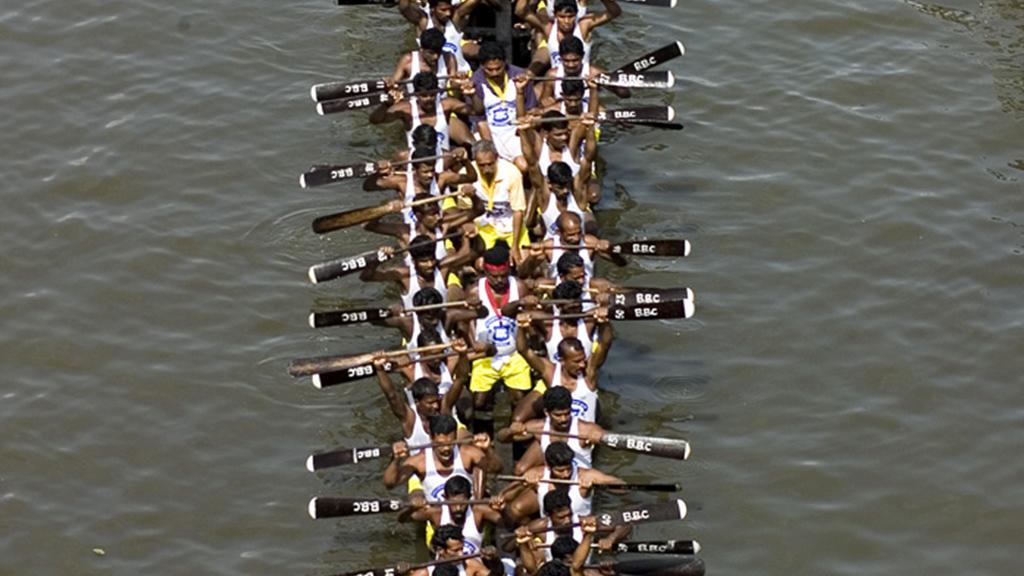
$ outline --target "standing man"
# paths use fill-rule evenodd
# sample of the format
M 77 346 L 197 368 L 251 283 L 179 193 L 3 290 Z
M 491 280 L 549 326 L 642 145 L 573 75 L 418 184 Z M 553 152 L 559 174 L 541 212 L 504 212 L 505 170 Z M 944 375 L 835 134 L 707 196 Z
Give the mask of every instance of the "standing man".
M 528 81 L 523 89 L 517 86 L 514 79 L 525 74 L 526 70 L 507 63 L 503 47 L 495 42 L 486 42 L 480 47 L 479 54 L 480 66 L 471 78 L 472 88 L 464 89 L 463 93 L 473 98 L 473 114 L 484 117 L 476 123 L 481 138 L 493 141 L 500 156 L 506 160 L 520 162 L 516 160 L 522 153 L 517 131 L 517 117 L 516 100 L 519 90 L 523 90 L 525 98 L 525 109 L 529 110 L 537 106 L 537 99 L 532 83 Z M 520 164 L 520 169 L 525 172 L 525 164 Z

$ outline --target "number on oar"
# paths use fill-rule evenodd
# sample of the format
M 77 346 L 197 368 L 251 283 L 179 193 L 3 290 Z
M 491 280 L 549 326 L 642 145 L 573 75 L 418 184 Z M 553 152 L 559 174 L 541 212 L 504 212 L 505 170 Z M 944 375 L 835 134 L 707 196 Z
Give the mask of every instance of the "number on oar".
M 673 120 L 675 116 L 675 110 L 670 106 L 642 106 L 638 107 L 629 107 L 614 109 L 604 110 L 598 113 L 597 120 L 600 122 L 620 122 L 631 123 L 644 121 L 661 122 L 669 122 Z
M 666 540 L 664 541 L 630 541 L 617 543 L 615 546 L 615 551 L 621 553 L 673 554 L 696 555 L 701 549 L 699 542 L 695 540 Z
M 381 104 L 393 104 L 393 99 L 389 93 L 385 92 L 384 93 L 363 95 L 349 98 L 332 99 L 317 103 L 316 110 L 319 115 L 324 115 L 371 107 Z
M 686 440 L 626 434 L 621 434 L 606 432 L 602 438 L 600 444 L 614 449 L 646 454 L 653 456 L 684 460 L 688 459 L 690 452 L 690 445 Z M 581 438 L 577 435 L 552 431 L 542 432 L 553 437 L 572 438 Z
M 640 72 L 661 64 L 685 54 L 685 48 L 681 42 L 677 41 L 640 57 L 614 70 L 613 72 Z M 672 0 L 674 6 L 675 0 Z
M 398 212 L 390 201 L 379 205 L 349 210 L 316 218 L 312 224 L 313 231 L 318 234 L 323 234 L 375 220 L 389 214 Z M 462 192 L 452 192 L 401 204 L 403 209 L 430 203 L 436 203 L 452 197 L 460 196 Z
M 310 281 L 314 284 L 335 279 L 362 270 L 371 265 L 388 260 L 388 256 L 379 250 L 375 250 L 349 257 L 345 257 L 314 265 L 309 268 L 307 274 Z M 430 244 L 454 238 L 462 234 L 461 230 L 449 233 L 430 241 L 417 243 L 416 246 Z M 394 255 L 408 251 L 412 245 L 406 247 L 394 249 Z
M 404 505 L 403 501 L 395 499 L 366 499 L 344 498 L 329 498 L 315 497 L 310 500 L 308 507 L 309 515 L 314 519 L 363 515 L 369 515 L 397 511 Z
M 694 292 L 689 287 L 664 289 L 656 288 L 622 288 L 623 291 L 610 294 L 610 304 L 624 306 L 632 306 L 682 300 L 695 300 Z
M 641 255 L 644 256 L 678 256 L 685 257 L 690 254 L 691 248 L 689 241 L 685 240 L 638 240 L 613 244 L 610 251 L 615 254 Z
M 640 320 L 663 319 L 691 318 L 695 312 L 695 303 L 691 300 L 680 300 L 648 304 L 643 304 L 632 306 L 610 306 L 609 311 L 609 318 L 623 321 Z
M 379 93 L 388 89 L 387 82 L 383 79 L 371 80 L 341 81 L 322 83 L 313 85 L 310 90 L 310 96 L 314 102 L 321 102 L 329 100 Z

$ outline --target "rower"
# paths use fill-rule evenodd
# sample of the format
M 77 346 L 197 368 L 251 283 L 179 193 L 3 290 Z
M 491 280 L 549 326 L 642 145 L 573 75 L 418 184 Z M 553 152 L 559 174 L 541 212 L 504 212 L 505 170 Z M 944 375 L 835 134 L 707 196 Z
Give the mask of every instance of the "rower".
M 501 512 L 504 507 L 504 500 L 499 497 L 491 498 L 490 503 L 473 505 L 454 503 L 472 498 L 472 487 L 470 482 L 461 476 L 454 476 L 445 482 L 443 499 L 452 503 L 441 506 L 426 506 L 426 500 L 420 496 L 411 500 L 412 511 L 407 518 L 419 522 L 428 522 L 433 526 L 453 524 L 461 528 L 464 541 L 462 554 L 474 554 L 482 549 L 485 530 L 491 527 L 502 524 L 503 520 Z
M 557 66 L 553 66 L 545 75 L 549 78 L 574 78 L 578 77 L 588 79 L 605 73 L 605 69 L 590 63 L 587 57 L 587 48 L 582 40 L 573 36 L 564 38 L 559 45 L 561 60 Z M 542 83 L 540 98 L 542 106 L 549 107 L 562 98 L 563 86 L 563 81 L 554 80 Z M 606 88 L 620 98 L 629 98 L 631 94 L 628 88 L 615 86 Z M 589 103 L 589 94 L 583 94 L 584 109 Z
M 571 212 L 580 217 L 584 231 L 595 228 L 596 224 L 591 213 L 587 212 L 584 207 L 588 206 L 587 199 L 582 192 L 585 188 L 584 182 L 589 179 L 588 174 L 582 171 L 574 175 L 569 165 L 561 161 L 555 161 L 547 168 L 545 177 L 540 177 L 540 168 L 532 165 L 529 174 L 537 200 L 537 208 L 536 213 L 539 217 L 544 239 L 553 238 L 558 233 L 557 220 L 564 213 Z
M 602 240 L 591 234 L 583 234 L 582 221 L 578 215 L 567 211 L 557 218 L 557 235 L 538 243 L 530 244 L 529 255 L 523 262 L 520 271 L 522 276 L 527 277 L 544 275 L 553 278 L 557 272 L 557 259 L 568 249 L 578 252 L 583 261 L 586 274 L 592 276 L 594 271 L 593 255 L 598 255 L 620 266 L 627 265 L 626 260 L 620 255 L 610 253 L 611 244 L 606 240 Z
M 457 269 L 472 259 L 468 241 L 463 243 L 463 248 L 438 260 L 436 251 L 434 238 L 426 235 L 421 235 L 413 238 L 407 250 L 412 262 L 382 270 L 378 261 L 371 262 L 360 274 L 360 278 L 367 282 L 395 282 L 402 288 L 402 305 L 407 308 L 413 306 L 412 298 L 421 287 L 432 286 L 447 299 L 447 286 L 446 279 L 450 271 Z M 391 246 L 384 246 L 379 249 L 385 260 L 393 256 L 395 249 Z
M 396 237 L 401 245 L 408 246 L 412 239 L 418 236 L 425 236 L 435 240 L 461 228 L 465 233 L 466 241 L 476 233 L 475 226 L 469 225 L 477 214 L 472 210 L 448 210 L 443 216 L 438 202 L 415 204 L 411 209 L 411 217 L 404 221 L 386 221 L 382 218 L 370 222 L 363 226 L 365 230 Z M 435 258 L 439 261 L 448 256 L 451 239 L 434 243 Z M 412 197 L 413 202 L 429 199 L 432 195 L 425 193 L 419 193 Z
M 511 405 L 515 405 L 533 386 L 529 366 L 525 360 L 516 350 L 516 324 L 514 315 L 518 309 L 520 297 L 523 292 L 517 279 L 511 276 L 508 245 L 503 241 L 499 241 L 483 254 L 483 276 L 467 290 L 466 301 L 483 304 L 487 312 L 486 316 L 476 320 L 472 335 L 477 343 L 487 345 L 492 355 L 473 362 L 470 390 L 473 397 L 474 412 L 473 431 L 493 433 L 493 388 L 499 379 L 503 381 Z
M 435 445 L 411 456 L 408 449 L 409 443 L 405 441 L 396 442 L 393 446 L 394 455 L 383 473 L 383 482 L 389 490 L 416 475 L 426 499 L 432 503 L 441 499 L 445 482 L 452 476 L 461 476 L 471 481 L 474 470 L 480 469 L 485 473 L 500 473 L 503 464 L 492 448 L 490 437 L 485 434 L 473 435 L 472 444 L 460 446 L 456 444 L 458 429 L 456 419 L 447 413 L 439 413 L 429 421 L 430 438 L 429 442 Z
M 459 185 L 470 184 L 477 180 L 476 172 L 463 149 L 457 148 L 443 156 L 452 160 L 452 166 L 438 174 L 436 163 L 428 161 L 412 164 L 412 169 L 403 173 L 395 173 L 389 161 L 378 162 L 377 175 L 364 181 L 363 190 L 368 191 L 394 190 L 405 204 L 414 200 L 417 195 L 436 196 L 445 193 L 450 189 L 457 190 Z M 435 148 L 419 147 L 412 152 L 410 160 L 414 160 L 435 156 Z M 406 220 L 413 220 L 409 216 L 414 215 L 416 211 L 405 211 Z
M 408 403 L 405 395 L 398 392 L 394 383 L 384 367 L 387 360 L 382 356 L 373 361 L 378 384 L 387 400 L 392 412 L 399 420 L 402 427 L 405 446 L 417 446 L 431 443 L 431 430 L 428 426 L 432 419 L 439 414 L 450 414 L 461 392 L 461 386 L 450 388 L 447 394 L 441 395 L 436 382 L 427 378 L 416 379 L 410 388 L 413 404 Z M 465 344 L 463 344 L 461 354 L 465 354 Z
M 522 482 L 533 489 L 524 491 L 515 498 L 510 500 L 506 510 L 506 518 L 512 523 L 517 525 L 539 513 L 542 517 L 548 515 L 552 509 L 545 497 L 552 491 L 565 490 L 566 484 L 546 482 L 553 479 L 574 482 L 568 486 L 567 493 L 572 514 L 589 515 L 592 509 L 593 486 L 603 484 L 621 484 L 622 480 L 593 468 L 581 468 L 575 464 L 573 451 L 566 443 L 553 441 L 544 452 L 544 465 L 532 468 L 524 473 Z M 513 489 L 514 484 L 505 490 Z
M 598 308 L 593 312 L 598 326 L 597 333 L 598 346 L 588 358 L 580 340 L 576 338 L 564 338 L 558 346 L 559 360 L 555 361 L 542 357 L 528 347 L 525 328 L 518 330 L 516 335 L 517 349 L 532 369 L 540 373 L 547 387 L 565 386 L 573 397 L 572 410 L 573 416 L 588 422 L 596 422 L 598 409 L 597 370 L 605 360 L 613 339 L 613 331 L 608 321 L 606 308 Z M 541 393 L 535 390 L 528 393 L 517 406 L 513 419 L 524 421 L 539 417 L 541 413 Z M 522 328 L 532 323 L 532 315 L 529 311 L 518 314 L 517 323 Z
M 399 12 L 421 32 L 429 28 L 437 28 L 443 31 L 446 41 L 443 48 L 443 52 L 451 54 L 454 58 L 459 72 L 468 72 L 471 70 L 468 60 L 476 58 L 477 44 L 463 40 L 464 31 L 469 22 L 469 16 L 480 0 L 463 0 L 455 9 L 452 0 L 429 0 L 429 10 L 423 11 L 416 0 L 399 0 Z
M 525 422 L 514 420 L 510 426 L 498 432 L 497 439 L 502 442 L 517 440 L 535 439 L 525 454 L 515 465 L 514 474 L 520 474 L 533 467 L 543 464 L 543 453 L 555 438 L 545 432 L 557 432 L 580 437 L 565 439 L 566 443 L 573 451 L 575 464 L 582 468 L 591 468 L 593 459 L 593 446 L 599 443 L 605 434 L 603 428 L 592 422 L 586 422 L 572 416 L 572 394 L 564 386 L 547 389 L 543 396 L 543 406 L 546 417 Z
M 561 41 L 567 37 L 578 37 L 584 45 L 585 60 L 589 60 L 592 31 L 596 28 L 612 21 L 623 13 L 616 0 L 600 0 L 607 10 L 598 14 L 593 14 L 577 19 L 579 8 L 575 0 L 555 0 L 553 21 L 546 22 L 535 12 L 528 10 L 528 0 L 518 0 L 515 9 L 516 15 L 532 27 L 539 34 L 543 35 L 545 45 L 536 49 L 530 66 L 532 70 L 558 66 L 561 62 L 559 49 Z
M 497 551 L 492 545 L 480 549 L 481 558 L 469 558 L 456 563 L 448 563 L 410 571 L 407 566 L 399 565 L 395 572 L 404 576 L 505 576 L 505 570 Z M 436 560 L 454 559 L 464 556 L 465 539 L 459 527 L 453 524 L 446 524 L 439 527 L 434 533 L 430 541 L 430 546 Z
M 463 93 L 473 98 L 473 114 L 485 117 L 477 123 L 477 129 L 482 139 L 493 141 L 499 155 L 505 160 L 517 162 L 521 169 L 525 167 L 521 160 L 517 160 L 522 154 L 520 142 L 516 134 L 517 126 L 516 98 L 520 89 L 513 80 L 526 74 L 526 70 L 507 63 L 504 48 L 495 42 L 485 42 L 479 49 L 480 66 L 471 78 L 472 88 L 464 88 Z M 527 81 L 522 89 L 525 96 L 524 109 L 529 110 L 537 105 L 536 95 L 531 82 Z
M 458 72 L 454 55 L 443 51 L 446 39 L 442 30 L 435 28 L 427 28 L 421 32 L 418 41 L 419 49 L 404 53 L 400 58 L 391 79 L 392 84 L 397 84 L 404 79 L 411 78 L 422 71 L 428 71 L 441 75 L 439 63 L 443 55 L 444 65 L 444 75 L 453 76 Z M 408 92 L 414 92 L 413 86 L 409 85 Z
M 410 383 L 426 378 L 436 383 L 438 387 L 438 391 L 445 399 L 451 392 L 453 406 L 461 398 L 461 394 L 469 380 L 470 372 L 470 355 L 473 351 L 461 344 L 455 356 L 436 355 L 425 359 L 418 354 L 412 354 L 411 362 L 399 368 L 401 372 Z M 442 337 L 442 333 L 433 331 L 420 333 L 416 340 L 410 343 L 418 347 L 430 346 L 447 342 L 447 337 Z M 414 405 L 414 398 L 411 393 L 411 385 L 406 390 L 406 396 L 410 405 Z M 456 338 L 454 342 L 464 342 L 460 338 Z
M 468 118 L 472 108 L 460 99 L 444 95 L 439 86 L 437 75 L 429 71 L 421 71 L 412 78 L 413 96 L 407 99 L 405 91 L 394 88 L 390 91 L 392 103 L 383 102 L 370 114 L 369 121 L 374 125 L 398 120 L 402 121 L 408 133 L 422 123 L 432 124 L 438 133 L 440 147 L 444 150 L 449 150 L 452 144 L 469 145 L 472 141 L 467 124 L 458 117 Z M 411 133 L 408 138 L 411 144 Z

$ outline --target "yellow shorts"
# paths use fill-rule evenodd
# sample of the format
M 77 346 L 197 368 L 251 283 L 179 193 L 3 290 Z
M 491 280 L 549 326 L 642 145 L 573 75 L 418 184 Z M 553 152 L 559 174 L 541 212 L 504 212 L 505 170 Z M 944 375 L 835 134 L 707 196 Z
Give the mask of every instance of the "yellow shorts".
M 532 390 L 543 396 L 547 389 L 547 385 L 545 381 L 541 378 L 534 381 L 534 386 Z
M 518 352 L 513 354 L 507 362 L 498 370 L 493 369 L 491 365 L 491 358 L 483 358 L 473 361 L 470 385 L 470 392 L 489 392 L 498 380 L 502 379 L 508 388 L 527 391 L 533 387 L 530 372 L 530 368 L 525 359 Z
M 478 235 L 483 241 L 486 249 L 492 248 L 498 239 L 504 239 L 511 247 L 512 243 L 512 233 L 503 234 L 499 233 L 493 226 L 488 225 L 477 227 Z M 525 247 L 530 245 L 529 237 L 526 229 L 523 228 L 519 242 L 519 247 Z

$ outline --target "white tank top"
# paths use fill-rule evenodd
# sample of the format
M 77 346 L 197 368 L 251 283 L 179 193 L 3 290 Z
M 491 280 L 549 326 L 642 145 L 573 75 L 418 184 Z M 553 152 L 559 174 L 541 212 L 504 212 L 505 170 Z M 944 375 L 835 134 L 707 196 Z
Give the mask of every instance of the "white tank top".
M 543 239 L 556 238 L 558 232 L 557 225 L 557 221 L 562 212 L 559 208 L 557 199 L 555 193 L 549 193 L 549 200 L 544 210 L 541 214 L 545 230 L 545 235 Z M 570 193 L 567 198 L 566 207 L 567 211 L 576 214 L 580 217 L 581 229 L 585 234 L 585 229 L 584 218 L 585 214 L 576 201 L 574 195 Z M 553 260 L 557 265 L 557 259 Z
M 558 537 L 563 535 L 552 530 L 547 532 L 544 541 L 544 543 L 548 546 L 544 548 L 545 561 L 552 561 L 551 546 Z M 572 538 L 578 543 L 582 541 L 583 537 L 582 527 L 578 526 L 574 526 L 572 530 Z M 577 524 L 581 521 L 579 515 L 574 513 L 571 517 L 570 523 Z M 549 518 L 548 523 L 549 527 L 551 526 L 551 522 Z
M 443 53 L 453 54 L 455 58 L 458 72 L 471 72 L 471 68 L 464 56 L 461 49 L 461 45 L 463 37 L 463 33 L 456 28 L 453 21 L 449 20 L 443 30 L 446 41 L 442 49 Z M 429 9 L 426 12 L 428 23 L 427 28 L 435 28 Z M 454 2 L 452 6 L 458 6 Z
M 412 435 L 404 439 L 407 445 L 410 446 L 429 444 L 431 439 L 425 428 L 425 424 L 420 415 L 414 408 L 415 418 Z M 421 450 L 409 450 L 410 455 L 418 454 Z
M 560 67 L 561 63 L 557 23 L 552 19 L 551 26 L 547 41 L 550 57 L 550 64 L 552 68 Z M 591 49 L 591 44 L 584 40 L 577 20 L 572 31 L 572 35 L 580 39 L 584 47 L 584 54 L 582 59 L 585 64 L 589 63 Z
M 553 277 L 557 276 L 557 264 L 558 260 L 565 251 L 560 247 L 562 246 L 560 236 L 556 235 L 552 239 L 552 249 L 550 254 L 549 269 L 549 276 Z M 589 249 L 583 249 L 576 250 L 583 260 L 585 273 L 588 278 L 592 276 L 594 272 L 594 265 L 590 254 Z
M 438 92 L 436 96 L 435 107 L 435 122 L 433 125 L 438 135 L 437 145 L 442 152 L 446 152 L 450 149 L 449 132 L 449 128 L 446 116 L 443 109 L 442 98 L 442 92 Z M 419 107 L 415 97 L 409 97 L 411 113 L 411 128 L 407 133 L 407 144 L 411 149 L 412 145 L 412 134 L 413 130 L 422 124 Z
M 501 157 L 505 159 L 511 159 L 521 154 L 520 140 L 517 134 L 517 125 L 516 98 L 517 90 L 511 78 L 506 74 L 504 87 L 498 86 L 485 79 L 483 83 L 482 99 L 485 110 L 486 121 L 492 133 L 492 139 Z
M 556 101 L 562 101 L 562 81 L 555 81 L 553 88 L 553 96 Z M 589 89 L 584 88 L 582 100 L 584 112 L 589 109 Z M 589 62 L 584 61 L 579 77 L 589 77 L 590 73 L 590 69 Z M 565 70 L 560 62 L 554 73 L 554 77 L 562 77 L 566 76 Z M 564 102 L 559 110 L 565 115 Z
M 413 170 L 409 169 L 406 172 L 406 178 L 405 189 L 403 197 L 403 201 L 406 203 L 412 202 L 417 193 L 414 178 Z M 416 224 L 416 219 L 412 207 L 407 207 L 402 209 L 403 221 L 407 224 Z M 428 192 L 431 196 L 437 196 L 441 193 L 435 176 L 431 181 Z
M 598 397 L 596 391 L 590 389 L 586 382 L 583 373 L 576 378 L 575 389 L 571 393 L 573 399 L 572 412 L 573 417 L 588 422 L 596 422 L 596 414 Z M 561 362 L 555 362 L 554 375 L 551 387 L 562 386 L 561 374 Z
M 568 492 L 571 504 L 571 509 L 574 515 L 586 516 L 591 514 L 592 506 L 591 499 L 582 497 L 579 485 L 571 485 L 567 486 L 563 485 L 549 484 L 543 481 L 550 478 L 550 471 L 546 466 L 543 478 L 538 485 L 538 492 L 539 512 L 542 517 L 546 515 L 543 502 L 544 497 L 549 491 L 561 488 L 568 488 Z M 572 475 L 570 479 L 574 481 L 578 480 L 578 467 L 574 462 Z
M 576 16 L 577 21 L 587 14 L 587 5 L 583 3 L 577 2 L 577 6 L 578 10 Z M 550 2 L 546 4 L 546 10 L 550 20 L 554 20 L 554 10 L 555 2 Z
M 435 257 L 439 263 L 449 254 L 444 241 L 439 241 L 435 243 Z M 411 240 L 420 234 L 417 229 L 418 223 L 414 221 L 407 222 L 409 233 L 409 239 Z M 436 239 L 442 237 L 444 234 L 440 227 L 435 228 L 431 236 Z M 406 265 L 411 266 L 413 265 L 412 257 L 407 254 L 405 259 Z
M 543 140 L 538 158 L 538 165 L 545 176 L 552 162 L 550 157 L 551 153 L 550 147 L 545 139 Z M 561 150 L 561 161 L 567 164 L 571 169 L 573 176 L 577 175 L 580 169 L 580 165 L 575 161 L 567 146 Z
M 560 319 L 556 318 L 552 321 L 551 334 L 545 343 L 549 361 L 560 362 L 561 359 L 558 353 L 558 348 L 563 339 L 561 332 Z M 576 337 L 581 343 L 586 357 L 589 358 L 592 352 L 592 339 L 587 329 L 584 319 L 576 319 L 577 332 Z M 557 306 L 554 313 L 558 313 Z
M 420 280 L 415 270 L 414 266 L 410 265 L 410 269 L 409 288 L 408 292 L 402 295 L 402 303 L 405 308 L 409 308 L 413 307 L 413 297 L 421 288 Z M 445 301 L 447 301 L 447 290 L 444 277 L 439 269 L 435 268 L 434 273 L 434 278 L 433 287 L 440 292 Z
M 462 534 L 464 543 L 463 550 L 463 555 L 474 554 L 479 552 L 482 546 L 483 535 L 478 528 L 475 520 L 474 513 L 471 506 L 466 510 L 465 519 L 462 528 Z M 444 525 L 453 523 L 449 508 L 446 504 L 441 511 L 440 524 Z
M 442 359 L 440 363 L 440 370 L 438 384 L 438 392 L 443 397 L 451 388 L 453 383 L 453 379 L 445 361 Z M 426 377 L 434 380 L 433 376 L 426 376 L 426 371 L 423 367 L 421 362 L 417 362 L 414 366 L 413 371 L 415 380 Z M 407 392 L 410 403 L 414 402 L 410 391 L 407 387 Z
M 413 317 L 413 326 L 412 333 L 407 344 L 407 349 L 418 348 L 418 338 L 422 331 L 422 327 L 418 319 L 418 317 L 414 312 Z M 450 343 L 449 336 L 443 328 L 437 331 L 440 335 L 442 342 L 446 343 Z
M 579 468 L 587 469 L 592 468 L 592 458 L 593 446 L 584 448 L 578 438 L 559 438 L 556 440 L 565 441 L 574 452 L 574 461 Z M 541 450 L 543 453 L 552 442 L 552 437 L 546 434 L 540 436 L 540 444 Z M 572 418 L 568 434 L 579 435 L 579 419 Z M 550 418 L 545 418 L 545 422 L 543 430 L 546 432 L 551 430 Z
M 461 476 L 472 482 L 472 478 L 463 465 L 458 445 L 453 447 L 453 470 L 449 475 L 443 476 L 437 471 L 433 448 L 428 448 L 424 449 L 425 457 L 425 466 L 426 474 L 422 481 L 422 487 L 428 501 L 433 502 L 439 501 L 443 499 L 444 483 L 453 476 Z
M 496 308 L 496 303 L 491 300 L 486 278 L 479 278 L 477 286 L 477 293 L 487 312 L 487 316 L 476 320 L 476 337 L 478 341 L 494 344 L 497 352 L 491 359 L 491 366 L 496 370 L 500 369 L 516 351 L 516 322 L 514 317 L 504 316 Z M 514 278 L 510 278 L 510 282 L 507 302 L 519 300 L 519 287 Z

